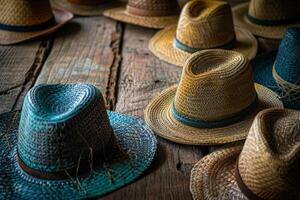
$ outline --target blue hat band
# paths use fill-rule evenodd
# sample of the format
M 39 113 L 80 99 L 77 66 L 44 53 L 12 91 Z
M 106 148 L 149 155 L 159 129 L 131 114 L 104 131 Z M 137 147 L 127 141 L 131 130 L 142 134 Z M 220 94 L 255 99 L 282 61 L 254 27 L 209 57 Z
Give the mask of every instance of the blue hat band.
M 0 29 L 3 30 L 18 32 L 30 32 L 37 31 L 41 30 L 46 29 L 56 24 L 54 17 L 52 17 L 47 21 L 43 23 L 37 25 L 25 26 L 12 25 L 0 23 Z
M 204 50 L 204 48 L 194 48 L 189 46 L 185 44 L 180 41 L 175 37 L 173 41 L 173 43 L 177 48 L 190 53 L 194 53 L 201 50 Z M 223 45 L 218 46 L 214 47 L 211 48 L 224 48 L 224 49 L 232 47 L 235 41 L 236 41 L 236 37 L 234 37 L 231 41 Z
M 277 20 L 273 20 L 259 19 L 250 15 L 251 14 L 247 14 L 247 19 L 251 22 L 255 24 L 267 26 L 277 26 L 281 25 L 290 24 L 296 22 L 300 20 L 300 16 L 297 16 L 292 18 Z
M 192 119 L 181 114 L 177 111 L 174 103 L 173 102 L 172 113 L 173 115 L 176 120 L 188 126 L 194 127 L 197 128 L 212 128 L 223 127 L 232 124 L 241 120 L 242 118 L 253 110 L 254 110 L 258 103 L 258 98 L 256 97 L 254 101 L 247 107 L 241 111 L 238 111 L 240 112 L 234 114 L 234 115 L 224 119 L 213 121 L 209 121 L 197 119 Z

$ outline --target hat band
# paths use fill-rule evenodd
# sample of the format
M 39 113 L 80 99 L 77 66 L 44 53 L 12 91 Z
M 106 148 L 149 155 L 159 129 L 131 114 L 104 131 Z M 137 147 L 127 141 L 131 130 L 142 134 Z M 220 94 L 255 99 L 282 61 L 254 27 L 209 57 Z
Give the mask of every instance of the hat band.
M 258 100 L 257 95 L 255 99 L 248 107 L 247 107 L 241 111 L 238 111 L 240 112 L 234 114 L 234 115 L 227 118 L 215 121 L 209 121 L 196 119 L 192 119 L 182 115 L 176 109 L 175 104 L 173 101 L 172 113 L 176 120 L 188 126 L 194 127 L 197 128 L 212 128 L 223 127 L 234 123 L 239 121 L 246 115 L 255 108 L 258 102 Z
M 255 24 L 267 26 L 274 26 L 290 24 L 296 22 L 300 20 L 300 16 L 293 17 L 293 18 L 277 20 L 273 20 L 259 19 L 254 17 L 249 14 L 247 14 L 247 19 L 251 22 Z
M 173 43 L 177 48 L 190 53 L 194 53 L 198 51 L 206 49 L 206 48 L 197 48 L 191 47 L 185 44 L 180 41 L 175 37 L 173 41 Z M 208 48 L 209 49 L 216 48 L 220 48 L 227 49 L 233 46 L 233 45 L 236 40 L 236 35 L 232 40 L 225 44 L 213 47 Z
M 49 28 L 50 27 L 56 24 L 54 17 L 52 17 L 47 21 L 45 22 L 40 24 L 27 26 L 17 25 L 12 25 L 0 23 L 0 30 L 4 30 L 18 32 L 29 32 L 38 31 Z
M 277 85 L 280 89 L 280 96 L 282 100 L 289 102 L 295 102 L 300 103 L 300 85 L 294 84 L 284 80 L 277 72 L 274 63 L 272 70 L 272 74 L 275 81 Z M 300 82 L 300 79 L 297 81 Z
M 243 181 L 238 168 L 238 160 L 236 165 L 235 172 L 235 176 L 237 183 L 238 186 L 242 193 L 250 200 L 264 200 L 264 199 L 256 195 L 254 192 L 249 189 Z
M 81 5 L 90 6 L 94 6 L 106 3 L 107 2 L 109 1 L 107 0 L 67 0 L 69 3 Z
M 83 174 L 88 171 L 90 170 L 91 171 L 94 164 L 97 165 L 101 164 L 101 160 L 103 163 L 103 160 L 99 159 L 96 160 L 92 163 L 90 159 L 85 159 L 80 162 L 78 168 L 77 166 L 73 168 L 62 171 L 52 172 L 43 172 L 32 168 L 27 166 L 21 158 L 17 151 L 16 159 L 19 165 L 23 171 L 32 176 L 37 178 L 48 179 L 53 180 L 70 178 L 79 174 Z M 109 152 L 111 151 L 107 151 L 107 148 L 112 145 L 113 145 L 114 141 L 114 137 L 112 136 L 107 144 L 105 148 L 106 150 L 105 152 Z M 99 152 L 95 154 L 94 153 L 93 157 L 103 158 L 103 154 L 102 156 Z
M 176 7 L 173 9 L 161 10 L 155 9 L 157 10 L 147 10 L 133 7 L 129 5 L 128 4 L 126 9 L 128 13 L 135 15 L 141 16 L 156 17 L 170 16 L 174 16 L 178 14 L 179 13 L 179 9 Z

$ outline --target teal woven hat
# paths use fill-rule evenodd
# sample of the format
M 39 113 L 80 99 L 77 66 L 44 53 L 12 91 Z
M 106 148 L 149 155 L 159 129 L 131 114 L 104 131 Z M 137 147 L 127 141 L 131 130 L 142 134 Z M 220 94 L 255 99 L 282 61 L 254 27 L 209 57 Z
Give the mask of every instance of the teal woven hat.
M 152 132 L 141 119 L 105 110 L 104 101 L 100 91 L 92 85 L 86 84 L 53 84 L 49 85 L 39 85 L 30 90 L 25 98 L 22 111 L 11 112 L 0 115 L 0 199 L 79 199 L 103 195 L 129 183 L 138 178 L 152 162 L 156 149 L 156 140 Z
M 295 109 L 300 109 L 300 45 L 300 28 L 293 27 L 288 29 L 280 45 L 278 52 L 273 52 L 266 54 L 260 56 L 253 60 L 254 74 L 255 83 L 256 82 L 265 86 L 271 89 L 277 93 L 281 98 L 283 102 L 285 107 Z

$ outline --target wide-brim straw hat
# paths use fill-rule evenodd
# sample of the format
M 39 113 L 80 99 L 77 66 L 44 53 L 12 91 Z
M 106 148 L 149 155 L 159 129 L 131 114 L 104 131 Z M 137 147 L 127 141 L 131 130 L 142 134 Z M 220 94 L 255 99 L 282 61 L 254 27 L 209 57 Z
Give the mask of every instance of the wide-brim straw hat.
M 105 16 L 113 19 L 119 21 L 140 26 L 150 28 L 160 29 L 170 25 L 171 24 L 176 24 L 179 16 L 180 9 L 177 1 L 164 0 L 164 1 L 143 0 L 141 1 L 129 0 L 127 5 L 120 6 L 116 8 L 106 10 L 103 14 Z M 130 6 L 131 3 L 134 6 Z M 166 12 L 166 14 L 163 13 Z
M 259 56 L 252 61 L 252 65 L 254 70 L 254 80 L 258 83 L 267 87 L 277 93 L 280 97 L 284 104 L 286 108 L 296 109 L 300 109 L 300 50 L 299 46 L 300 38 L 300 28 L 289 28 L 284 37 L 280 45 L 279 50 L 263 54 Z
M 151 39 L 149 43 L 149 48 L 153 54 L 162 60 L 174 65 L 179 66 L 183 66 L 186 61 L 191 55 L 192 53 L 187 52 L 180 49 L 174 46 L 173 43 L 176 32 L 176 25 L 172 25 L 160 31 L 154 35 Z M 241 53 L 251 60 L 256 56 L 258 46 L 257 45 L 257 41 L 253 35 L 249 32 L 244 29 L 235 26 L 236 40 L 232 46 L 228 49 L 240 52 Z
M 41 130 L 40 134 L 46 139 L 51 136 L 44 135 L 43 130 L 52 131 L 46 126 L 42 129 L 37 129 L 46 124 L 41 123 L 39 127 L 29 119 L 39 120 L 37 117 L 33 118 L 32 113 L 22 109 L 29 114 L 24 118 L 19 111 L 11 112 L 0 115 L 0 155 L 1 159 L 0 172 L 0 199 L 81 199 L 91 197 L 100 196 L 117 189 L 135 180 L 143 173 L 153 160 L 156 149 L 156 139 L 152 132 L 142 119 L 110 111 L 106 111 L 113 133 L 113 137 L 105 151 L 107 151 L 105 158 L 100 155 L 94 156 L 97 152 L 92 153 L 94 163 L 97 159 L 105 161 L 95 165 L 95 164 L 87 168 L 86 173 L 67 176 L 60 179 L 53 179 L 41 178 L 29 174 L 30 169 L 20 165 L 20 156 L 19 152 L 24 151 L 24 140 L 18 141 L 18 137 L 36 141 L 35 134 L 30 137 L 23 134 L 17 134 L 21 130 Z M 54 85 L 46 86 L 42 85 L 34 89 L 37 95 L 43 95 L 43 93 L 51 89 L 58 90 L 66 94 L 70 94 L 77 90 L 83 97 L 81 101 L 89 102 L 89 96 L 97 95 L 97 91 L 92 88 L 95 86 L 85 86 L 81 84 L 74 84 L 72 85 Z M 72 134 L 76 136 L 78 129 L 91 131 L 95 131 L 94 127 L 89 127 L 93 118 L 88 118 L 87 121 L 76 123 L 72 126 L 78 127 Z M 61 108 L 54 111 L 61 114 L 54 117 L 50 111 L 47 115 L 57 121 L 73 115 L 76 110 L 70 112 Z M 68 139 L 62 136 L 66 133 L 61 132 L 62 142 L 59 138 L 54 138 L 57 142 L 68 143 Z M 96 101 L 95 105 L 86 112 L 92 113 L 99 108 Z M 106 136 L 102 131 L 109 127 L 105 126 L 100 130 L 100 137 L 104 140 Z M 95 120 L 101 124 L 107 120 L 105 116 Z M 78 100 L 77 93 L 65 102 L 73 99 Z M 33 103 L 40 102 L 42 97 L 36 97 Z M 32 123 L 30 127 L 23 125 L 22 120 L 28 123 Z M 92 140 L 92 142 L 101 145 L 101 141 Z M 43 154 L 44 159 L 54 159 Z M 54 150 L 50 148 L 49 153 L 55 154 Z M 34 149 L 41 148 L 33 145 L 30 148 Z M 81 111 L 85 106 L 77 102 L 78 106 L 82 106 Z M 55 93 L 46 93 L 53 97 Z M 58 128 L 63 128 L 60 126 L 54 126 L 53 129 Z M 25 159 L 34 159 L 32 155 Z M 47 108 L 51 107 L 56 104 L 50 104 Z M 48 99 L 53 103 L 54 99 Z M 75 116 L 75 120 L 81 119 Z M 59 160 L 56 162 L 63 162 L 63 160 Z M 62 93 L 58 95 L 62 98 Z M 91 137 L 96 137 L 94 133 Z M 49 148 L 46 144 L 45 149 Z M 75 149 L 74 153 L 79 150 Z M 65 154 L 69 152 L 61 152 Z M 49 143 L 54 142 L 49 140 Z
M 260 37 L 272 39 L 281 39 L 286 31 L 288 27 L 295 26 L 300 26 L 300 18 L 298 21 L 291 23 L 282 24 L 276 25 L 264 25 L 256 24 L 250 21 L 248 18 L 249 3 L 243 3 L 234 7 L 233 8 L 233 12 L 234 22 L 235 24 L 248 30 L 255 35 Z M 265 12 L 271 12 L 267 10 L 266 10 Z M 276 13 L 273 14 L 276 15 Z
M 209 127 L 196 127 L 180 121 L 175 117 L 173 112 L 176 93 L 178 93 L 178 85 L 171 86 L 163 91 L 158 95 L 149 103 L 144 112 L 145 121 L 157 135 L 166 139 L 177 143 L 195 145 L 211 145 L 224 144 L 245 139 L 249 129 L 256 114 L 261 110 L 272 107 L 283 107 L 282 103 L 276 93 L 261 85 L 255 83 L 255 87 L 257 98 L 257 105 L 247 113 L 239 120 L 229 125 L 221 126 L 213 128 Z M 182 85 L 184 84 L 191 85 L 195 84 L 197 77 L 205 79 L 197 85 L 191 86 L 184 91 L 183 92 L 182 86 L 180 93 L 187 95 L 191 92 L 191 88 L 193 88 L 197 91 L 202 87 L 201 83 L 208 79 L 205 85 L 210 86 L 210 77 L 206 77 L 206 73 L 196 75 L 192 73 L 190 79 L 183 78 L 188 73 L 192 72 L 194 70 L 188 68 L 191 63 L 198 59 L 198 62 L 193 64 L 199 68 L 204 61 L 203 65 L 212 67 L 214 60 L 222 60 L 222 56 L 232 60 L 239 60 L 235 56 L 233 52 L 225 50 L 217 50 L 207 50 L 195 53 L 187 60 L 180 83 Z M 189 104 L 190 104 L 190 108 L 181 108 L 187 110 L 194 109 L 195 110 L 197 106 L 193 99 L 197 97 L 185 97 L 184 101 L 183 97 L 180 102 L 185 101 Z M 214 93 L 212 94 L 199 94 L 198 99 L 203 95 L 211 95 L 214 97 L 208 102 L 203 102 L 206 106 L 206 111 L 208 106 L 213 107 L 212 103 L 213 99 L 220 99 L 221 97 Z M 221 64 L 219 62 L 220 69 L 227 64 L 225 63 Z M 231 90 L 238 90 L 239 85 L 236 85 L 235 88 L 231 88 Z M 217 85 L 221 88 L 219 81 L 215 80 Z M 247 83 L 241 83 L 245 85 L 250 85 Z M 244 90 L 245 94 L 251 91 L 245 91 Z M 214 69 L 210 73 L 214 74 Z M 202 89 L 206 91 L 211 89 Z M 204 63 L 208 61 L 212 63 Z M 252 77 L 252 73 L 248 76 Z M 216 56 L 211 56 L 216 53 Z M 223 85 L 224 89 L 227 87 Z M 219 77 L 223 77 L 220 74 Z M 219 111 L 213 111 L 217 113 Z M 224 77 L 226 76 L 224 72 Z
M 178 66 L 182 66 L 192 53 L 202 50 L 215 48 L 233 50 L 241 53 L 250 60 L 256 56 L 258 45 L 254 36 L 248 31 L 239 27 L 234 27 L 230 5 L 228 3 L 221 1 L 197 0 L 188 2 L 184 7 L 181 13 L 178 24 L 169 26 L 155 34 L 149 43 L 149 48 L 154 55 L 167 62 Z
M 290 163 L 293 163 L 291 157 L 299 161 L 299 156 L 293 156 L 291 151 L 297 151 L 296 155 L 299 154 L 299 129 L 300 115 L 299 111 L 278 109 L 268 109 L 259 113 L 256 119 L 263 120 L 270 120 L 271 122 L 267 123 L 254 121 L 254 123 L 244 145 L 242 143 L 229 145 L 206 156 L 197 162 L 191 171 L 190 190 L 194 200 L 219 199 L 236 199 L 240 200 L 257 199 L 299 199 L 299 193 L 297 198 L 290 198 L 291 192 L 280 197 L 282 190 L 286 189 L 286 183 L 293 178 L 291 174 L 299 174 L 299 172 L 286 173 L 284 177 L 278 177 L 278 173 L 285 173 L 279 169 L 286 169 L 290 164 L 290 172 L 299 168 L 293 168 Z M 273 133 L 280 130 L 289 133 L 280 135 Z M 297 179 L 292 186 L 296 188 L 299 183 L 299 179 Z M 252 187 L 253 191 L 247 187 Z M 241 156 L 243 157 L 242 162 L 241 161 Z M 256 189 L 257 193 L 253 193 Z
M 93 16 L 102 15 L 105 10 L 114 8 L 115 7 L 122 5 L 122 3 L 121 2 L 117 0 L 104 2 L 100 3 L 96 5 L 84 5 L 76 3 L 72 3 L 67 0 L 51 0 L 51 5 L 55 8 L 57 8 L 69 11 L 76 15 L 81 16 Z
M 47 28 L 36 31 L 23 32 L 19 32 L 11 31 L 0 29 L 0 45 L 7 45 L 19 43 L 27 40 L 50 34 L 56 31 L 73 18 L 73 14 L 67 11 L 65 11 L 57 9 L 53 9 L 53 14 L 55 19 L 55 23 Z

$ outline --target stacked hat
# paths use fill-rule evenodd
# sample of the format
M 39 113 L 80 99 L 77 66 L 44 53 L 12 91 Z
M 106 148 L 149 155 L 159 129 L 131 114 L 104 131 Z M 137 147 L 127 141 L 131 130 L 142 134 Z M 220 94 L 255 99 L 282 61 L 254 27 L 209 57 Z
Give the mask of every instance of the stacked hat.
M 257 52 L 257 42 L 254 36 L 246 30 L 234 26 L 230 5 L 224 1 L 202 0 L 194 0 L 187 3 L 184 7 L 181 13 L 178 25 L 172 25 L 160 31 L 150 40 L 149 47 L 153 54 L 159 58 L 169 63 L 179 66 L 183 66 L 185 62 L 190 56 L 193 53 L 201 50 L 217 48 L 228 49 L 237 51 L 243 54 L 246 58 L 250 59 L 254 58 Z
M 119 188 L 133 181 L 145 171 L 152 161 L 156 150 L 156 140 L 152 132 L 141 119 L 105 110 L 104 100 L 100 92 L 95 86 L 87 84 L 52 84 L 50 85 L 40 85 L 33 88 L 26 95 L 23 106 L 22 112 L 7 113 L 0 115 L 0 157 L 1 161 L 0 170 L 0 199 L 79 199 L 103 195 Z
M 48 0 L 38 0 L 40 1 L 32 0 L 1 0 L 0 13 L 0 44 L 5 45 L 17 43 L 40 36 L 49 34 L 57 30 L 67 22 L 73 18 L 72 13 L 55 9 L 53 11 Z
M 156 28 L 158 29 L 163 28 L 171 24 L 175 24 L 177 22 L 179 13 L 180 13 L 180 8 L 176 0 L 128 0 L 127 6 L 121 6 L 117 8 L 106 10 L 104 13 L 104 15 L 113 19 L 127 23 L 150 28 Z
M 233 199 L 246 200 L 250 199 L 265 200 L 293 200 L 300 199 L 300 170 L 300 112 L 295 110 L 273 109 L 269 109 L 261 112 L 257 115 L 250 130 L 244 146 L 240 145 L 228 147 L 210 154 L 200 160 L 193 168 L 191 174 L 190 190 L 195 200 L 216 199 Z
M 113 8 L 121 5 L 120 1 L 118 0 L 51 0 L 51 3 L 53 7 L 62 9 L 67 10 L 77 15 L 82 16 L 91 16 L 102 15 L 105 10 Z
M 243 27 L 250 31 L 255 35 L 265 38 L 276 39 L 281 39 L 289 26 L 300 26 L 300 0 L 286 1 L 288 0 L 251 0 L 250 3 L 244 3 L 236 6 L 233 10 L 234 21 L 236 25 Z
M 265 87 L 254 83 L 252 76 L 252 68 L 247 59 L 241 54 L 237 52 L 227 50 L 215 49 L 213 50 L 204 50 L 193 54 L 187 61 L 184 67 L 179 85 L 175 85 L 165 90 L 159 95 L 153 99 L 147 107 L 144 114 L 146 123 L 153 129 L 155 133 L 162 137 L 175 142 L 185 144 L 201 145 L 222 144 L 242 140 L 246 138 L 250 127 L 255 116 L 260 110 L 270 107 L 284 107 L 278 98 L 277 94 Z
M 280 45 L 278 52 L 273 52 L 262 55 L 253 60 L 252 64 L 254 68 L 254 78 L 256 82 L 265 86 L 273 90 L 279 95 L 285 106 L 285 107 L 295 109 L 300 109 L 300 44 L 300 28 L 289 28 L 284 37 Z

